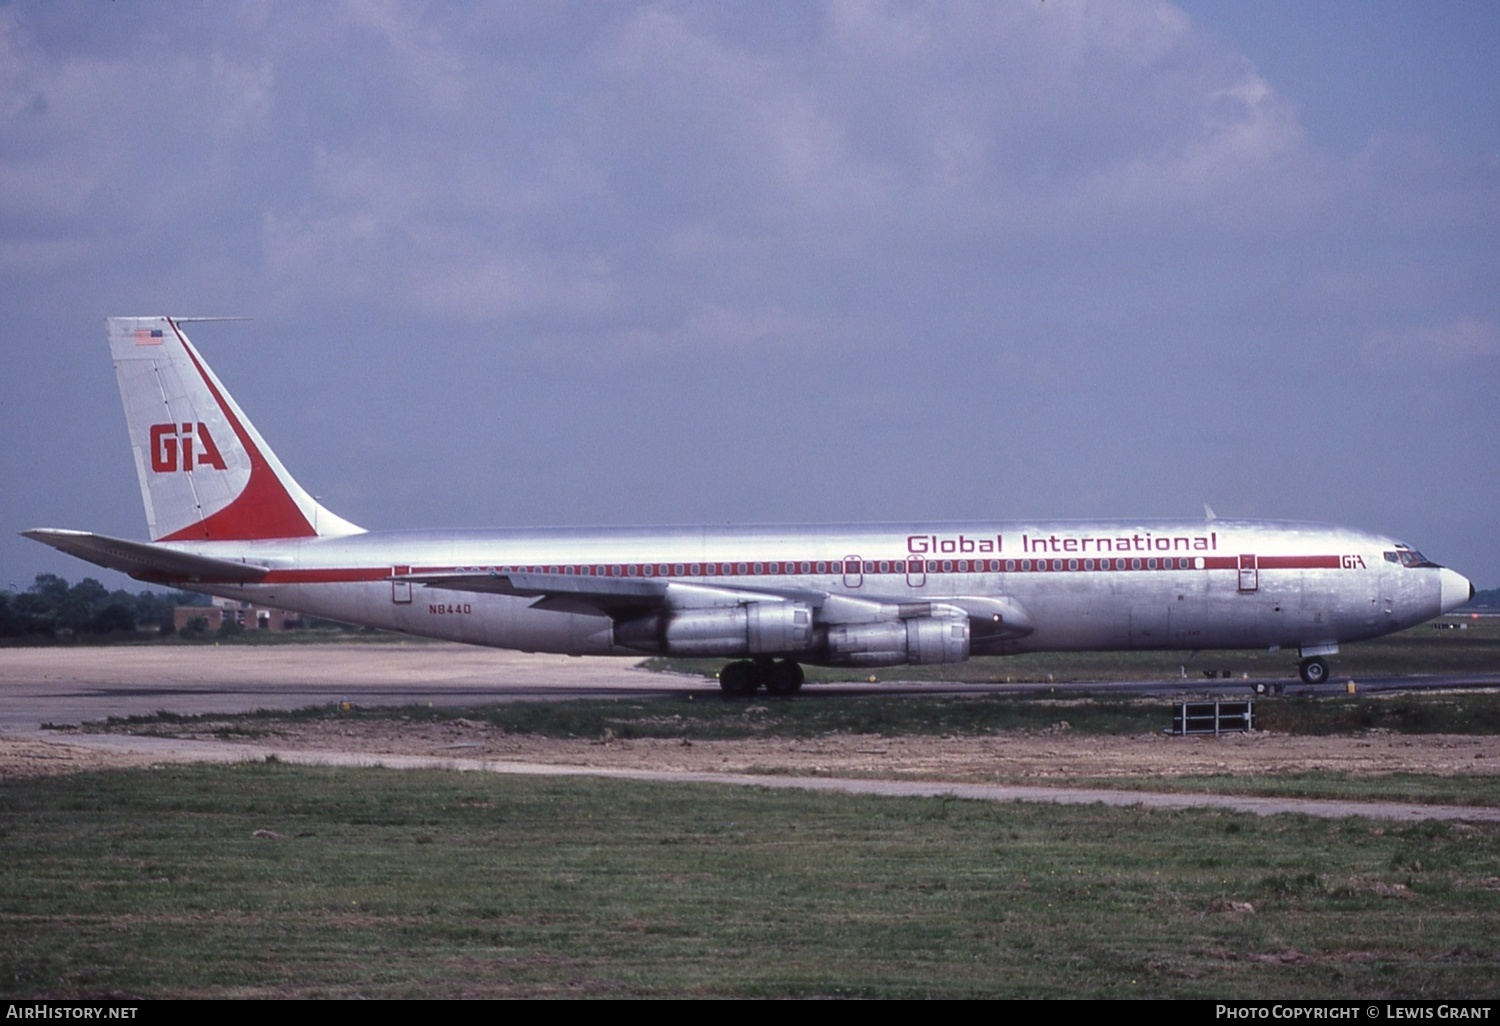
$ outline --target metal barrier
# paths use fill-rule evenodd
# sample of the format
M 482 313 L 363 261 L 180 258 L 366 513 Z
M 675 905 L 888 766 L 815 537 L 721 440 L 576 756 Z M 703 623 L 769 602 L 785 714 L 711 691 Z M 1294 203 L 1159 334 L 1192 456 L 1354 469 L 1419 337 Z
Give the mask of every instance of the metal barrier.
M 1173 735 L 1206 734 L 1217 735 L 1230 732 L 1245 732 L 1253 729 L 1253 701 L 1217 701 L 1183 702 L 1173 707 L 1172 727 L 1166 732 Z

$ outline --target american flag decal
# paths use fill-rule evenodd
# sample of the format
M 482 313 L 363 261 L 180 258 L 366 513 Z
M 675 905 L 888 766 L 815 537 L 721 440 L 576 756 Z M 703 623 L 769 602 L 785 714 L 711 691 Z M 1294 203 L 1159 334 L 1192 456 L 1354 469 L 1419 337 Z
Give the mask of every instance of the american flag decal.
M 135 329 L 133 336 L 135 344 L 140 345 L 159 345 L 163 343 L 163 333 L 161 329 Z

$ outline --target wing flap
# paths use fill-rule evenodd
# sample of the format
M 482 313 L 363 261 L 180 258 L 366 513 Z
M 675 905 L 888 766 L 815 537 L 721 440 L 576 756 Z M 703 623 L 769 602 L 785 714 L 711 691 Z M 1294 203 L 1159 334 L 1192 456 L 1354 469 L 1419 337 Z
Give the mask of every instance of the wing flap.
M 614 617 L 663 606 L 668 585 L 666 581 L 653 579 L 597 578 L 557 574 L 533 573 L 503 573 L 496 571 L 453 571 L 448 572 L 395 575 L 392 579 L 440 589 L 537 598 L 534 607 L 560 612 L 602 614 Z

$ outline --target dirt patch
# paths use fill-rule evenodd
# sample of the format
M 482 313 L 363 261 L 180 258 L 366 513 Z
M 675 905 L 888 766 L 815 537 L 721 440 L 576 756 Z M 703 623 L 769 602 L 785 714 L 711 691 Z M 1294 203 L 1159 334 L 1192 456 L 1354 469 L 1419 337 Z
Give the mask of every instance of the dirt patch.
M 394 721 L 328 722 L 273 721 L 254 737 L 227 736 L 220 729 L 241 729 L 228 723 L 196 722 L 193 732 L 171 735 L 185 743 L 180 753 L 166 756 L 190 761 L 205 742 L 227 746 L 255 744 L 281 749 L 335 751 L 358 755 L 404 755 L 523 762 L 630 770 L 894 777 L 944 781 L 1033 780 L 1039 783 L 1081 778 L 1334 772 L 1360 776 L 1405 772 L 1429 774 L 1500 774 L 1500 737 L 1372 733 L 1347 737 L 1299 737 L 1260 732 L 1208 737 L 1074 735 L 1067 731 L 1013 732 L 982 737 L 834 735 L 816 739 L 667 740 L 555 739 L 509 733 L 486 724 L 463 720 L 435 724 Z M 163 756 L 99 749 L 82 736 L 74 745 L 65 734 L 54 741 L 31 738 L 0 738 L 0 776 L 69 772 L 163 761 Z
M 142 754 L 101 750 L 57 741 L 6 736 L 0 738 L 0 779 L 28 776 L 40 776 L 147 765 L 161 760 Z

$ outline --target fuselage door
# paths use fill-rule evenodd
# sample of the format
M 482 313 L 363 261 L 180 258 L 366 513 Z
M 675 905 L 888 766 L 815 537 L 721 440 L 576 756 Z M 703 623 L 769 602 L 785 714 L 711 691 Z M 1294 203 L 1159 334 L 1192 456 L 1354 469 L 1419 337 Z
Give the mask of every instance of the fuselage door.
M 863 566 L 860 555 L 850 555 L 845 557 L 843 564 L 843 584 L 849 588 L 857 588 L 861 586 L 863 581 Z
M 916 588 L 925 586 L 926 580 L 926 564 L 924 560 L 909 557 L 906 562 L 906 580 L 909 587 Z
M 412 600 L 412 586 L 410 581 L 392 580 L 392 603 L 397 604 L 410 604 Z M 399 577 L 409 574 L 412 569 L 408 566 L 394 566 L 392 570 L 393 576 Z
M 1243 593 L 1258 591 L 1258 565 L 1257 556 L 1253 554 L 1241 554 L 1238 558 L 1238 590 Z

